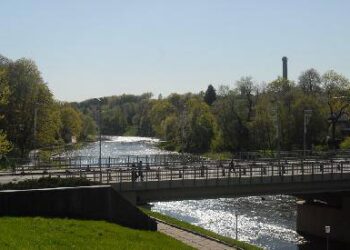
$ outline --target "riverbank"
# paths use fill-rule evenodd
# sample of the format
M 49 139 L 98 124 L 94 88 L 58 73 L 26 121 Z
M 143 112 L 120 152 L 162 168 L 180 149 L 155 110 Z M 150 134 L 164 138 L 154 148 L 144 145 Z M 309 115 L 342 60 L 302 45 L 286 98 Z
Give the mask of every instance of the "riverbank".
M 145 207 L 139 207 L 144 213 L 150 216 L 160 220 L 170 225 L 189 231 L 202 236 L 217 240 L 218 241 L 233 247 L 246 250 L 256 250 L 263 249 L 245 242 L 240 241 L 227 237 L 217 234 L 213 232 L 191 224 L 183 221 L 178 220 L 172 217 L 156 212 L 152 211 L 149 209 Z

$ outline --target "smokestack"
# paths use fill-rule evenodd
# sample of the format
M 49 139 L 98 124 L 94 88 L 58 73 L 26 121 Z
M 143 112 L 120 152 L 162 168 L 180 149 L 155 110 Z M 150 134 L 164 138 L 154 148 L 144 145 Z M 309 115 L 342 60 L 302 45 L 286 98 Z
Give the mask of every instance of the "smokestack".
M 288 75 L 287 60 L 288 60 L 287 57 L 284 56 L 282 59 L 283 65 L 283 79 L 289 80 L 288 79 Z

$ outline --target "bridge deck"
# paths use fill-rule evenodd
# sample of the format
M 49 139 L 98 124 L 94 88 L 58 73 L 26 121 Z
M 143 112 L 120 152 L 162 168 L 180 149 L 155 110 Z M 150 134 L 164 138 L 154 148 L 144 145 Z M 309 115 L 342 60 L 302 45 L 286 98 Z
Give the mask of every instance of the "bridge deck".
M 183 165 L 178 161 L 170 163 L 165 162 L 160 166 L 149 164 L 145 164 L 141 167 L 133 166 L 117 165 L 89 166 L 71 166 L 61 167 L 47 166 L 20 168 L 12 172 L 0 172 L 0 182 L 7 182 L 14 179 L 19 180 L 33 178 L 37 178 L 46 176 L 67 178 L 72 177 L 84 177 L 91 180 L 107 184 L 112 184 L 117 191 L 124 192 L 160 192 L 162 189 L 169 193 L 169 189 L 176 190 L 181 190 L 188 193 L 190 189 L 207 188 L 207 192 L 220 192 L 218 188 L 245 186 L 245 193 L 275 193 L 284 189 L 283 193 L 302 192 L 320 190 L 324 187 L 339 188 L 343 189 L 349 187 L 348 182 L 350 179 L 350 161 L 343 159 L 332 159 L 330 160 L 309 160 L 305 161 L 299 160 L 287 160 L 282 162 L 272 161 L 206 161 L 194 162 Z M 228 191 L 226 190 L 221 193 L 232 193 L 232 190 Z M 253 189 L 246 189 L 249 185 Z

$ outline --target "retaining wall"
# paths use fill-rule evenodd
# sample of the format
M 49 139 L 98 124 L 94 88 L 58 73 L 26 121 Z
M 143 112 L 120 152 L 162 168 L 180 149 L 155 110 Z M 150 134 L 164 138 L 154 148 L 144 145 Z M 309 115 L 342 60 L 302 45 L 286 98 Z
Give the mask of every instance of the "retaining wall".
M 125 199 L 116 191 L 109 186 L 90 186 L 86 187 L 77 187 L 55 188 L 28 190 L 0 191 L 0 216 L 34 216 L 53 217 L 74 218 L 81 219 L 104 220 L 136 229 L 153 230 L 157 230 L 156 222 L 140 211 L 140 210 Z

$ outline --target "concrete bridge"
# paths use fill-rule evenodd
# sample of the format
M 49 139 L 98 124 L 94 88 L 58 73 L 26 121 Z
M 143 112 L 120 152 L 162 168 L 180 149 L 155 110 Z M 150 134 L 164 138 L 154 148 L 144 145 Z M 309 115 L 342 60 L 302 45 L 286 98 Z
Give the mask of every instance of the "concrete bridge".
M 158 201 L 211 198 L 256 195 L 279 194 L 286 194 L 300 196 L 311 193 L 312 194 L 345 191 L 350 191 L 350 161 L 339 160 L 317 161 L 286 161 L 282 162 L 272 161 L 249 162 L 251 161 L 226 162 L 210 161 L 198 164 L 183 166 L 152 167 L 146 168 L 123 169 L 105 176 L 103 180 L 109 182 L 112 187 L 134 203 L 144 203 L 152 201 Z
M 297 231 L 302 234 L 325 237 L 324 229 L 326 225 L 331 226 L 332 230 L 329 238 L 350 244 L 350 231 L 348 227 L 350 223 L 350 216 L 348 212 L 350 208 L 350 161 L 338 160 L 324 161 L 287 161 L 282 163 L 274 162 L 244 162 L 236 163 L 233 168 L 230 164 L 221 164 L 217 162 L 209 162 L 205 165 L 180 167 L 152 168 L 139 172 L 135 171 L 121 171 L 111 186 L 134 204 L 141 204 L 153 201 L 161 201 L 242 196 L 284 194 L 296 196 L 300 199 L 297 208 Z M 135 180 L 135 172 L 139 175 Z
M 348 212 L 350 208 L 350 161 L 346 158 L 320 159 L 285 159 L 279 161 L 275 159 L 212 161 L 200 159 L 188 161 L 181 159 L 174 159 L 170 161 L 164 157 L 160 157 L 158 162 L 139 158 L 122 162 L 109 159 L 100 164 L 79 160 L 66 159 L 62 162 L 51 164 L 41 164 L 34 166 L 21 166 L 14 168 L 12 172 L 0 172 L 0 182 L 9 182 L 13 177 L 17 180 L 49 176 L 65 178 L 76 177 L 84 177 L 102 184 L 108 184 L 133 204 L 142 204 L 153 201 L 160 201 L 213 198 L 256 195 L 283 194 L 293 195 L 304 201 L 298 204 L 298 213 L 297 228 L 299 232 L 324 237 L 324 225 L 330 225 L 332 229 L 331 238 L 350 243 L 350 230 L 348 226 L 350 222 L 350 216 Z

